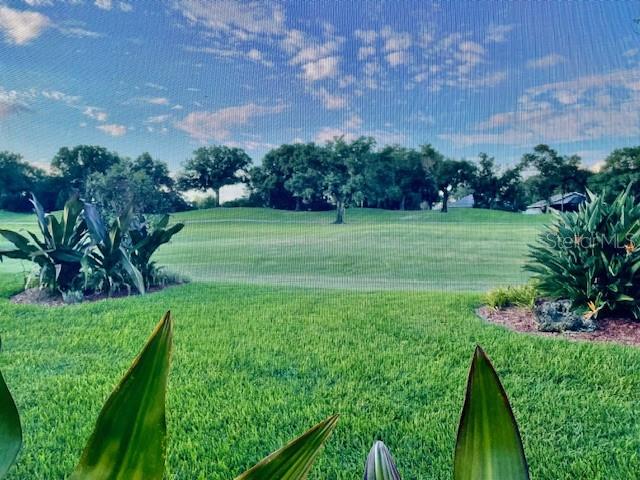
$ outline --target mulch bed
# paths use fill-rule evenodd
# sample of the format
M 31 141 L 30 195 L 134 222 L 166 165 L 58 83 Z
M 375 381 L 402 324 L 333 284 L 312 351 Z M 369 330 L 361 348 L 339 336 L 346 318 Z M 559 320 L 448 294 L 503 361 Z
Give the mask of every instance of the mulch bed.
M 11 297 L 10 301 L 15 304 L 32 305 L 36 305 L 50 307 L 54 307 L 69 306 L 63 300 L 61 295 L 50 294 L 50 292 L 36 288 L 30 288 Z M 121 291 L 110 296 L 106 294 L 101 294 L 85 295 L 82 302 L 70 305 L 76 305 L 104 300 L 111 298 L 119 298 L 131 296 L 136 296 L 140 294 L 132 292 L 130 295 L 125 291 Z M 153 293 L 181 284 L 179 283 L 174 283 L 159 287 L 155 287 L 147 289 L 147 293 Z
M 599 328 L 593 332 L 570 332 L 556 333 L 539 331 L 532 311 L 526 308 L 512 307 L 498 310 L 485 306 L 477 310 L 478 315 L 489 322 L 503 326 L 514 331 L 534 334 L 543 336 L 563 338 L 573 340 L 612 342 L 625 345 L 640 346 L 640 322 L 635 322 L 628 319 L 618 318 L 605 318 L 598 321 Z

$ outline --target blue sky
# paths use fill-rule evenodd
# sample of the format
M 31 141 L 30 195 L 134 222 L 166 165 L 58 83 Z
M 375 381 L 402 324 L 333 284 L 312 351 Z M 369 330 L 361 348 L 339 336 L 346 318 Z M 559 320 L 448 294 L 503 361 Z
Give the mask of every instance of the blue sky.
M 431 142 L 449 156 L 473 158 L 482 150 L 508 165 L 537 143 L 549 143 L 563 153 L 580 153 L 589 165 L 602 159 L 612 148 L 640 143 L 640 33 L 632 20 L 640 15 L 640 4 L 629 1 L 564 2 L 485 1 L 428 3 L 419 1 L 332 1 L 244 2 L 233 0 L 0 0 L 0 149 L 19 152 L 32 163 L 47 164 L 61 145 L 100 144 L 130 157 L 147 150 L 176 169 L 198 145 L 221 143 L 243 147 L 257 162 L 270 147 L 293 141 L 324 141 L 336 135 L 372 135 L 382 142 L 414 146 Z

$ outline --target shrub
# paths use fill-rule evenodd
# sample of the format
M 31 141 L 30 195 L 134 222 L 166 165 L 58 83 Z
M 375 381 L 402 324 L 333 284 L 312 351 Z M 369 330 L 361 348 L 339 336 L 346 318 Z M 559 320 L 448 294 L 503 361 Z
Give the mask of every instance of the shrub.
M 70 479 L 75 480 L 110 479 L 132 479 L 161 480 L 165 478 L 166 438 L 166 394 L 172 347 L 173 328 L 171 316 L 168 311 L 159 323 L 144 348 L 106 402 L 99 415 L 92 434 Z M 454 480 L 486 479 L 491 480 L 529 480 L 528 468 L 518 428 L 505 392 L 493 367 L 481 348 L 477 346 L 472 361 L 457 436 L 454 458 Z M 240 475 L 235 480 L 301 480 L 306 478 L 323 445 L 336 427 L 338 416 L 332 415 Z M 22 430 L 18 409 L 0 373 L 0 479 L 4 477 L 15 461 L 22 444 Z M 364 480 L 400 480 L 399 471 L 390 452 L 382 442 L 376 441 L 365 463 Z
M 133 222 L 131 212 L 124 214 L 107 224 L 95 206 L 75 198 L 66 203 L 62 219 L 58 219 L 52 214 L 46 214 L 34 196 L 32 200 L 37 217 L 42 239 L 30 232 L 27 237 L 17 232 L 0 229 L 0 234 L 13 244 L 14 248 L 0 250 L 0 262 L 4 257 L 32 261 L 37 265 L 38 286 L 62 294 L 64 298 L 77 301 L 86 292 L 105 293 L 112 294 L 122 290 L 144 292 L 147 286 L 160 286 L 171 282 L 174 278 L 162 270 L 150 259 L 161 245 L 167 242 L 185 226 L 180 222 L 168 228 L 169 216 L 165 215 L 154 225 L 149 225 L 145 220 Z
M 582 205 L 578 212 L 557 214 L 553 222 L 539 238 L 538 243 L 530 248 L 530 260 L 525 268 L 533 273 L 541 293 L 552 298 L 570 300 L 573 307 L 587 318 L 596 318 L 600 311 L 618 315 L 632 315 L 636 319 L 640 319 L 640 252 L 637 247 L 640 243 L 640 206 L 635 204 L 628 188 L 611 203 L 607 203 L 604 196 L 597 196 L 589 192 L 589 201 Z
M 13 244 L 15 248 L 0 250 L 0 262 L 4 257 L 32 261 L 38 265 L 39 285 L 52 291 L 63 291 L 74 289 L 78 283 L 83 259 L 88 242 L 87 237 L 87 227 L 82 215 L 83 203 L 76 198 L 72 198 L 65 205 L 62 217 L 58 219 L 54 214 L 47 214 L 34 196 L 31 200 L 33 205 L 42 238 L 38 238 L 35 234 L 28 232 L 29 238 L 13 231 L 0 229 L 0 235 Z
M 490 307 L 497 309 L 501 309 L 512 306 L 526 308 L 532 308 L 538 295 L 538 291 L 535 285 L 531 284 L 526 284 L 528 285 L 500 287 L 494 289 L 487 293 L 485 299 L 485 303 Z

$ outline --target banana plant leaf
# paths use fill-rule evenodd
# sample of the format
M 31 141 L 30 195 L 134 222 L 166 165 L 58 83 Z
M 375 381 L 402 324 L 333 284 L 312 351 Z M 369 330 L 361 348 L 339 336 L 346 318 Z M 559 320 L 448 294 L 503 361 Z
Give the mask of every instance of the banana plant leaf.
M 1 373 L 0 374 L 0 479 L 4 478 L 8 471 L 15 461 L 22 444 L 22 432 L 18 410 Z
M 107 401 L 98 418 L 95 428 L 76 468 L 70 480 L 160 480 L 164 479 L 166 448 L 166 414 L 165 409 L 166 391 L 172 345 L 173 330 L 170 312 L 167 312 L 157 326 L 145 347 Z
M 253 467 L 236 478 L 236 480 L 301 480 L 305 479 L 322 447 L 337 425 L 338 415 L 329 417 L 283 447 L 271 454 Z
M 490 361 L 482 349 L 478 346 L 475 351 L 469 374 L 465 399 L 458 431 L 454 462 L 454 480 L 529 480 L 528 467 L 524 452 L 518 427 L 506 394 Z

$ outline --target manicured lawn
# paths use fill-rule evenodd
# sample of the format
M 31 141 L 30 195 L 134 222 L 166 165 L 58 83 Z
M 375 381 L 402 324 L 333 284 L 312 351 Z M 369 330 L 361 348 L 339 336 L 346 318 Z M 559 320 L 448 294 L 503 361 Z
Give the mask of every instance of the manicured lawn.
M 524 283 L 528 275 L 521 270 L 528 246 L 548 217 L 481 210 L 453 210 L 447 215 L 438 212 L 412 211 L 407 212 L 354 209 L 348 210 L 346 226 L 331 225 L 334 212 L 288 212 L 265 209 L 225 208 L 192 212 L 176 215 L 174 219 L 184 221 L 188 225 L 170 246 L 162 248 L 155 258 L 172 270 L 197 281 L 246 283 L 269 285 L 341 288 L 353 290 L 399 290 L 484 291 L 492 286 Z M 9 228 L 28 228 L 33 221 L 33 216 L 0 214 L 0 224 Z M 28 267 L 9 262 L 0 265 L 0 272 L 21 271 Z
M 334 412 L 342 413 L 340 425 L 311 475 L 312 479 L 360 479 L 363 463 L 372 442 L 380 437 L 390 446 L 406 479 L 450 479 L 455 434 L 469 361 L 476 342 L 491 356 L 509 393 L 535 479 L 631 479 L 640 471 L 640 349 L 613 345 L 577 343 L 516 334 L 482 322 L 473 313 L 487 287 L 527 281 L 521 268 L 530 242 L 548 218 L 477 210 L 453 211 L 446 216 L 436 212 L 395 212 L 350 209 L 345 226 L 330 225 L 333 213 L 284 212 L 260 209 L 219 209 L 175 215 L 188 226 L 171 244 L 161 249 L 156 260 L 196 282 L 146 296 L 53 309 L 9 304 L 7 298 L 21 289 L 20 271 L 30 268 L 14 261 L 0 264 L 0 366 L 22 412 L 26 445 L 9 479 L 61 479 L 73 469 L 102 404 L 165 310 L 172 309 L 176 322 L 175 349 L 169 396 L 169 470 L 171 479 L 229 479 L 310 426 Z M 0 213 L 1 228 L 33 228 L 33 216 Z
M 410 292 L 352 292 L 218 284 L 193 284 L 146 296 L 57 309 L 17 306 L 0 299 L 0 320 L 3 349 L 0 366 L 22 412 L 26 445 L 9 479 L 59 479 L 72 470 L 102 403 L 139 349 L 164 310 L 173 309 L 176 323 L 174 362 L 170 379 L 169 410 L 169 467 L 171 479 L 230 479 L 290 438 L 335 411 L 342 414 L 340 425 L 310 477 L 314 479 L 360 479 L 364 458 L 373 440 L 382 437 L 396 456 L 404 479 L 451 479 L 452 450 L 469 360 L 475 344 L 480 343 L 492 358 L 510 396 L 523 436 L 534 479 L 632 479 L 640 469 L 640 422 L 637 417 L 640 400 L 640 349 L 599 344 L 577 343 L 519 335 L 483 323 L 472 313 L 480 298 L 478 294 Z M 20 287 L 18 279 L 0 275 L 0 293 L 4 298 Z

